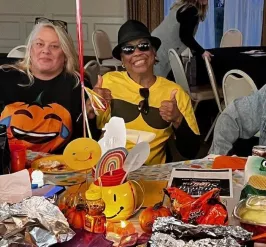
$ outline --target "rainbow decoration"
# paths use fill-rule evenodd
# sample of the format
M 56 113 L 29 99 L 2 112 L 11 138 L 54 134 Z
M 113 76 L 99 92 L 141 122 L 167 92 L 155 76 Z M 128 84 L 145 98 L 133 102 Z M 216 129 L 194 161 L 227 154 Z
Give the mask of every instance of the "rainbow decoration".
M 103 175 L 108 172 L 123 168 L 122 167 L 128 154 L 128 152 L 125 148 L 121 147 L 118 148 L 112 149 L 108 151 L 102 156 L 97 165 L 95 171 L 95 180 L 96 180 Z

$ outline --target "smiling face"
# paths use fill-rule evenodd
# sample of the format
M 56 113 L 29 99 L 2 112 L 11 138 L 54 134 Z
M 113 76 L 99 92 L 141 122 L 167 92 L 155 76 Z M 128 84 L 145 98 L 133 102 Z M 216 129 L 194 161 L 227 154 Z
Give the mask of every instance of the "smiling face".
M 121 55 L 121 59 L 127 71 L 130 75 L 134 75 L 150 73 L 153 74 L 153 68 L 155 61 L 155 56 L 156 54 L 154 49 L 151 45 L 148 39 L 139 39 L 133 41 L 127 42 L 125 46 L 135 46 L 141 44 L 149 44 L 149 49 L 146 51 L 140 51 L 139 48 L 134 49 L 136 50 L 131 54 L 125 54 L 122 50 Z
M 5 124 L 8 128 L 8 136 L 10 140 L 15 139 L 22 140 L 27 147 L 33 150 L 47 152 L 53 151 L 60 145 L 68 139 L 72 130 L 71 117 L 69 113 L 65 108 L 60 105 L 55 103 L 46 105 L 41 105 L 37 103 L 27 104 L 23 102 L 16 102 L 6 106 L 1 115 L 0 124 Z
M 64 67 L 65 60 L 65 56 L 60 44 L 58 36 L 52 27 L 43 27 L 37 34 L 32 44 L 30 53 L 31 59 L 31 69 L 33 74 L 38 78 L 42 79 L 48 78 L 52 78 L 56 76 L 61 73 Z
M 129 218 L 134 212 L 136 208 L 136 191 L 134 187 L 131 182 L 127 182 L 121 185 L 106 187 L 105 186 L 101 187 L 102 191 L 102 197 L 106 205 L 104 213 L 105 214 L 108 221 L 114 222 L 118 222 L 121 220 L 125 220 Z M 93 183 L 90 185 L 90 189 L 94 189 L 99 187 Z
M 81 170 L 90 169 L 97 164 L 101 156 L 101 149 L 98 143 L 92 139 L 88 138 L 78 138 L 69 143 L 65 149 L 63 155 L 68 166 L 71 168 L 75 170 Z

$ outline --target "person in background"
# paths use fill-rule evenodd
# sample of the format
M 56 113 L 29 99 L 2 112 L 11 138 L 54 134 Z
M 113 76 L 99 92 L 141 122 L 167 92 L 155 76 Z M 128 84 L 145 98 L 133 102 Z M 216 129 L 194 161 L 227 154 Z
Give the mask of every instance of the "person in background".
M 155 66 L 154 70 L 155 74 L 166 78 L 171 69 L 170 64 L 168 57 L 168 50 L 172 48 L 176 49 L 179 56 L 187 47 L 191 50 L 197 52 L 195 53 L 201 54 L 203 58 L 206 57 L 210 60 L 212 55 L 210 52 L 204 50 L 197 42 L 194 37 L 197 31 L 198 25 L 200 21 L 204 21 L 208 7 L 208 0 L 177 0 L 172 6 L 169 13 L 158 27 L 153 30 L 152 35 L 161 39 L 162 44 L 157 53 L 157 58 L 158 62 Z
M 246 139 L 252 138 L 260 130 L 259 145 L 266 145 L 266 100 L 265 102 L 266 94 L 266 85 L 258 91 L 249 96 L 237 99 L 230 104 L 226 108 L 219 117 L 216 124 L 214 131 L 214 136 L 211 148 L 210 147 L 209 153 L 213 154 L 228 155 L 236 154 L 233 149 L 236 142 L 239 138 Z M 251 149 L 249 153 L 251 154 Z
M 187 158 L 194 158 L 198 152 L 199 146 L 199 131 L 194 113 L 189 96 L 184 91 L 179 85 L 164 78 L 155 76 L 153 70 L 156 53 L 161 44 L 160 39 L 152 36 L 144 24 L 135 20 L 130 20 L 122 25 L 118 33 L 118 44 L 113 50 L 113 56 L 121 61 L 126 71 L 120 72 L 116 71 L 105 74 L 98 82 L 94 90 L 108 100 L 111 100 L 111 116 L 120 117 L 124 119 L 127 130 L 127 149 L 130 149 L 140 141 L 146 141 L 150 143 L 151 152 L 149 157 L 145 164 L 150 165 L 166 163 L 166 144 L 171 135 L 174 134 L 176 146 L 180 153 Z M 108 122 L 110 115 L 102 114 L 96 119 L 100 129 Z M 88 102 L 89 115 L 92 119 L 94 116 L 93 110 Z
M 28 39 L 26 51 L 24 59 L 12 65 L 8 64 L 0 66 L 0 101 L 3 109 L 1 113 L 0 123 L 7 126 L 9 142 L 18 140 L 22 141 L 28 149 L 35 151 L 50 152 L 54 152 L 58 151 L 66 145 L 71 139 L 82 136 L 82 125 L 78 119 L 82 111 L 81 106 L 81 89 L 79 77 L 79 67 L 77 54 L 72 40 L 66 29 L 66 23 L 58 20 L 57 21 L 44 18 L 37 18 L 36 23 Z M 91 119 L 91 125 L 92 133 L 95 133 L 96 127 L 96 121 Z M 86 86 L 91 87 L 87 79 L 85 82 Z

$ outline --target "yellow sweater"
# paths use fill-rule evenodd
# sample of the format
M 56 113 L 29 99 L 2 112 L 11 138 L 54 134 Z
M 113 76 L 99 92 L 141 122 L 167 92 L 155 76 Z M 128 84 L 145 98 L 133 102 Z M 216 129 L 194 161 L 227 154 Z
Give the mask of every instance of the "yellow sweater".
M 171 124 L 162 119 L 159 113 L 159 108 L 163 100 L 170 100 L 171 93 L 174 89 L 178 90 L 176 95 L 177 105 L 179 110 L 183 115 L 188 124 L 188 125 L 195 134 L 199 134 L 199 131 L 194 113 L 189 96 L 184 91 L 179 85 L 162 77 L 157 77 L 156 81 L 149 89 L 150 94 L 148 99 L 150 108 L 149 113 L 146 115 L 139 112 L 138 107 L 139 102 L 143 100 L 143 98 L 139 93 L 139 89 L 142 87 L 131 79 L 126 72 L 110 72 L 104 75 L 102 87 L 111 90 L 113 99 L 111 105 L 111 116 L 110 113 L 106 113 L 98 116 L 97 121 L 98 128 L 101 128 L 109 121 L 110 117 L 115 116 L 124 118 L 127 130 L 127 149 L 131 149 L 135 145 L 137 141 L 148 141 L 150 145 L 151 151 L 150 155 L 145 164 L 150 165 L 165 163 L 166 158 L 165 149 L 166 142 L 173 132 Z

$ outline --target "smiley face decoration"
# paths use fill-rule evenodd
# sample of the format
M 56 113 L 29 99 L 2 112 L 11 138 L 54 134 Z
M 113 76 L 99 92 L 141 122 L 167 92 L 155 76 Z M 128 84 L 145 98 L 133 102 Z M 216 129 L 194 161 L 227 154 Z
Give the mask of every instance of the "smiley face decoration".
M 76 170 L 88 170 L 92 168 L 96 165 L 99 160 L 101 156 L 101 149 L 99 144 L 94 140 L 90 138 L 78 138 L 69 143 L 64 150 L 63 155 L 66 163 L 71 169 Z

